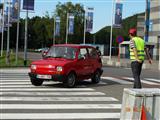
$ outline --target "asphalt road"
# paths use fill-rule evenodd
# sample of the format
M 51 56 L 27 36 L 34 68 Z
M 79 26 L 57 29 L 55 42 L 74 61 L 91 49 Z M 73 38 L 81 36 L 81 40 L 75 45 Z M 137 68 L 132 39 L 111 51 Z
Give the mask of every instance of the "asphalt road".
M 67 120 L 76 119 L 81 120 L 79 119 L 88 120 L 90 119 L 95 120 L 117 120 L 120 118 L 120 114 L 122 101 L 123 92 L 124 88 L 132 88 L 133 84 L 131 70 L 129 69 L 122 68 L 104 67 L 104 72 L 102 77 L 102 81 L 98 84 L 91 84 L 90 80 L 86 80 L 79 83 L 76 87 L 71 89 L 67 88 L 63 88 L 62 83 L 48 82 L 44 82 L 43 86 L 38 87 L 31 85 L 30 80 L 27 74 L 29 70 L 28 68 L 4 69 L 0 69 L 1 74 L 0 75 L 0 82 L 1 90 L 0 94 L 1 98 L 1 119 L 17 119 L 15 120 L 22 119 L 57 119 L 55 120 L 63 119 Z M 144 70 L 142 72 L 142 84 L 144 88 L 160 88 L 160 77 L 158 71 Z

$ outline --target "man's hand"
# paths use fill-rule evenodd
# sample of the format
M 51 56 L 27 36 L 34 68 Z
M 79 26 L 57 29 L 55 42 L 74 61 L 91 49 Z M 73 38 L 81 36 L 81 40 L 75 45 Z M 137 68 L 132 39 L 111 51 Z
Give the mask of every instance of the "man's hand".
M 153 61 L 152 60 L 152 59 L 149 59 L 148 61 L 151 65 Z
M 142 63 L 142 60 L 136 59 L 137 62 Z

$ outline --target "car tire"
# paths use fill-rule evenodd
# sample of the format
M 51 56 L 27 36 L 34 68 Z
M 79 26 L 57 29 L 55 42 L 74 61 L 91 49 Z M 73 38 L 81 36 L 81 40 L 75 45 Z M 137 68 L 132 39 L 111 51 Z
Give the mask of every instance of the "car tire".
M 100 82 L 101 78 L 101 75 L 99 70 L 98 69 L 95 73 L 94 71 L 94 74 L 92 78 L 91 77 L 92 83 L 96 84 Z
M 32 85 L 37 86 L 41 86 L 43 82 L 43 80 L 37 79 L 35 79 L 31 78 L 31 81 Z
M 64 87 L 73 88 L 75 86 L 76 82 L 76 75 L 72 72 L 68 74 L 67 79 L 63 81 L 63 83 Z

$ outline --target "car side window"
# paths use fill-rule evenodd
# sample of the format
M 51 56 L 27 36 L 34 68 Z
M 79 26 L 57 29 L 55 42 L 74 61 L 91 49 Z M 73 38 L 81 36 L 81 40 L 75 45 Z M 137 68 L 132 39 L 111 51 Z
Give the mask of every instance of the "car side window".
M 81 48 L 78 56 L 78 59 L 85 58 L 87 57 L 87 52 L 86 48 Z
M 89 54 L 90 57 L 93 58 L 97 58 L 97 54 L 96 49 L 92 48 L 88 48 Z

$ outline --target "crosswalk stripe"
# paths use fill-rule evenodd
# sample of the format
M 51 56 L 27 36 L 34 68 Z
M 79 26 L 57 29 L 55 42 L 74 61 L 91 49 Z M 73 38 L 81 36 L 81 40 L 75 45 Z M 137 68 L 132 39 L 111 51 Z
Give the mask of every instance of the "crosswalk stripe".
M 11 85 L 0 85 L 0 88 L 7 88 L 5 87 L 17 88 L 21 87 L 26 88 L 33 88 L 31 87 L 36 88 L 37 88 L 37 87 L 30 84 L 31 85 L 27 84 L 25 85 L 13 85 L 15 86 Z M 43 85 L 39 87 L 43 88 L 41 87 L 45 87 L 47 86 L 43 86 Z
M 20 96 L 15 97 L 11 97 L 7 96 L 8 97 L 1 97 L 1 101 L 15 101 L 19 100 L 24 101 L 119 101 L 115 98 L 111 97 L 82 97 L 84 96 L 80 97 L 44 97 L 46 96 L 38 97 L 18 97 Z
M 108 83 L 101 81 L 97 84 L 102 85 L 104 85 Z M 91 79 L 87 79 L 85 80 L 82 81 L 91 82 Z
M 51 104 L 2 104 L 1 107 L 3 109 L 15 109 L 13 110 L 20 109 L 119 109 L 121 108 L 121 104 L 53 104 L 55 105 Z
M 15 85 L 28 84 L 32 84 L 29 82 L 10 82 L 8 83 L 0 83 L 0 85 L 9 85 L 7 84 Z
M 158 83 L 151 82 L 149 81 L 141 80 L 142 83 L 153 85 L 158 85 Z M 132 81 L 134 81 L 134 78 L 128 77 L 122 77 L 125 79 Z
M 2 113 L 1 116 L 2 119 L 29 119 L 27 118 L 32 119 L 55 119 L 53 120 L 62 119 L 71 119 L 69 120 L 73 119 L 71 120 L 80 119 L 103 119 L 116 118 L 120 118 L 120 113 L 25 113 L 27 114 L 19 113 Z
M 116 78 L 112 77 L 100 77 L 106 80 L 110 80 L 121 84 L 132 84 L 132 83 L 127 81 Z
M 97 84 L 102 85 L 104 85 L 108 83 L 104 82 L 101 81 Z
M 18 93 L 12 92 L 0 92 L 0 95 L 24 95 L 22 96 L 29 95 L 37 95 L 35 96 L 41 95 L 45 96 L 52 95 L 64 96 L 65 95 L 73 95 L 71 96 L 76 95 L 105 95 L 105 93 L 99 92 L 93 92 L 95 91 L 91 92 L 85 92 L 87 91 L 83 92 L 78 92 L 74 91 L 76 92 L 46 92 L 48 93 L 44 92 L 16 92 Z
M 7 82 L 25 82 L 29 81 L 27 82 L 31 81 L 28 79 L 24 79 L 24 77 L 22 81 L 22 79 L 17 80 L 19 79 L 14 80 L 12 79 L 8 79 L 4 80 L 4 79 L 0 81 L 0 83 Z
M 32 88 L 22 88 L 24 89 L 20 88 L 11 88 L 1 89 L 1 92 L 12 91 L 16 91 L 14 92 L 21 91 L 94 91 L 94 89 L 90 88 L 74 88 L 70 89 L 64 88 L 39 88 L 36 87 Z
M 158 80 L 159 79 L 147 78 L 143 78 L 146 80 L 152 81 L 160 83 L 160 79 Z

